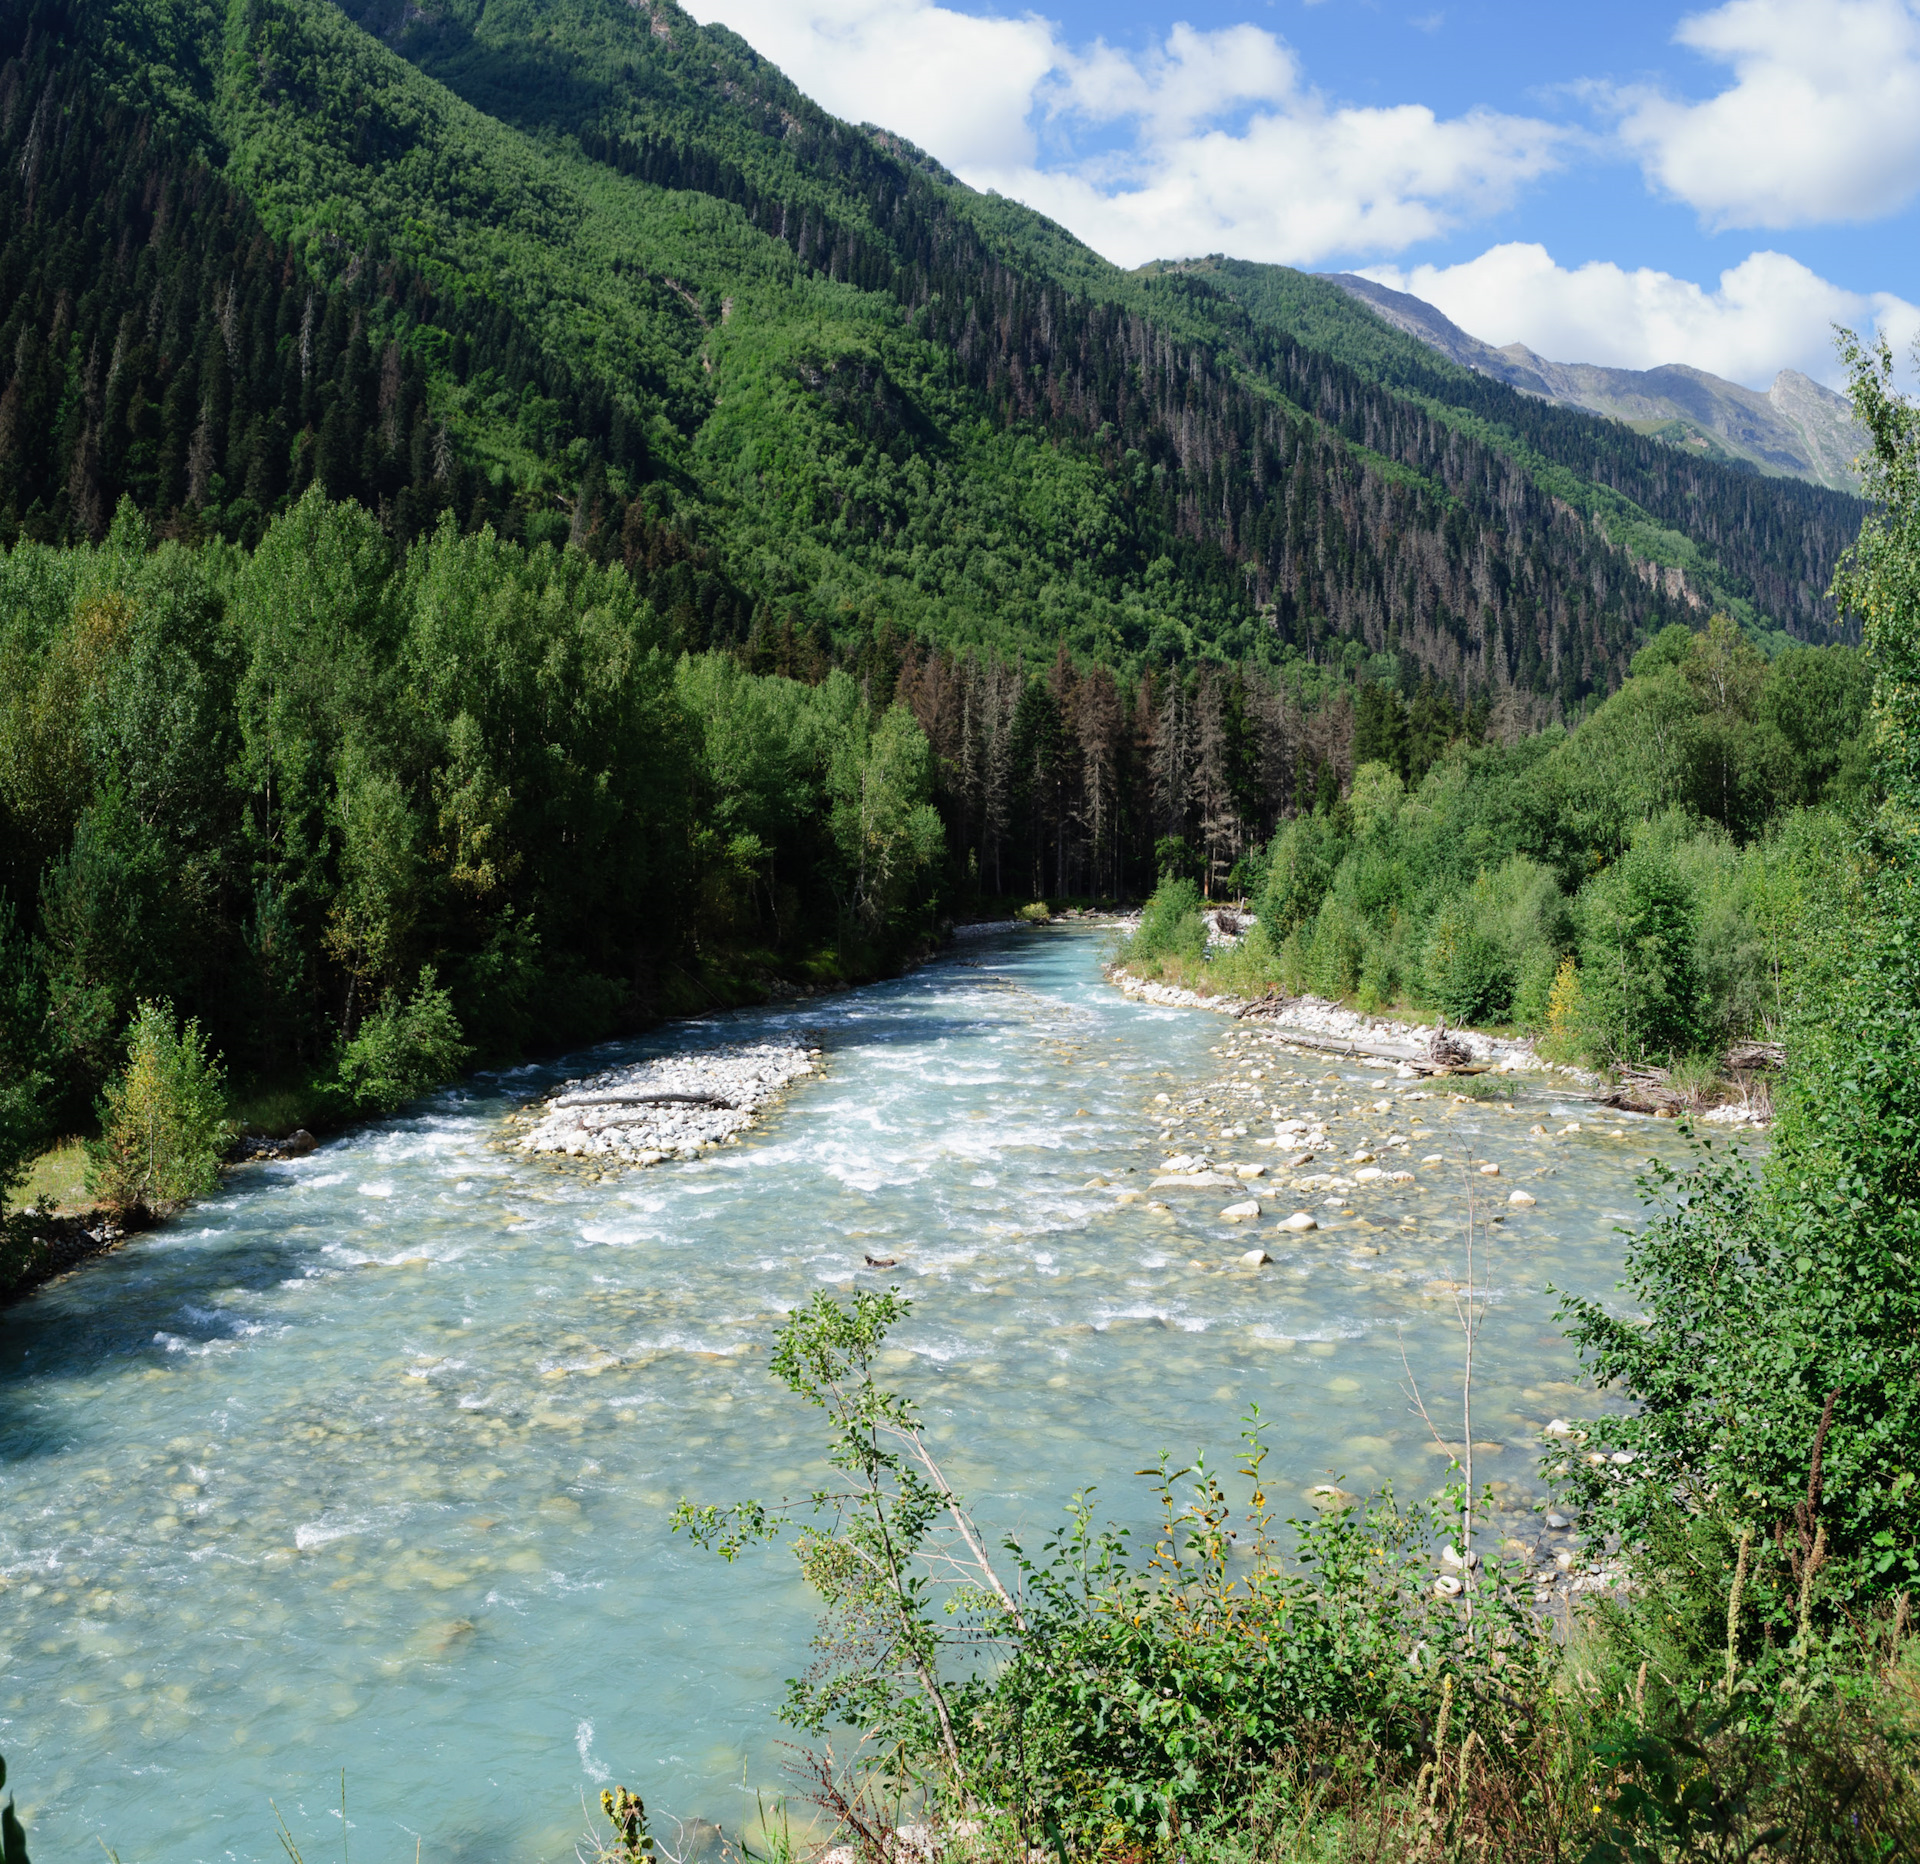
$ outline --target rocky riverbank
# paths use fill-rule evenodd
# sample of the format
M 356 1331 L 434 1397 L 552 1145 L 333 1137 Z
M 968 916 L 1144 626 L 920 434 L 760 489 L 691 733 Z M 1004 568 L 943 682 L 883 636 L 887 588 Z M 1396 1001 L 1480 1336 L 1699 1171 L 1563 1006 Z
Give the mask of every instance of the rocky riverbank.
M 0 1302 L 16 1300 L 88 1261 L 113 1249 L 130 1234 L 146 1226 L 144 1213 L 134 1213 L 122 1222 L 99 1210 L 73 1214 L 31 1209 L 15 1213 L 0 1221 Z
M 821 1051 L 793 1045 L 738 1044 L 664 1057 L 567 1082 L 546 1101 L 509 1118 L 525 1129 L 514 1142 L 520 1151 L 638 1167 L 698 1156 L 703 1150 L 735 1140 L 773 1100 L 796 1081 L 817 1071 Z
M 1109 979 L 1129 997 L 1171 1006 L 1203 1009 L 1245 1020 L 1258 1020 L 1262 1027 L 1284 1037 L 1291 1034 L 1314 1038 L 1313 1047 L 1334 1045 L 1360 1056 L 1409 1063 L 1432 1055 L 1437 1027 L 1371 1016 L 1316 997 L 1248 999 L 1226 994 L 1205 995 L 1187 988 L 1140 977 L 1117 965 L 1108 970 Z M 1443 1035 L 1473 1062 L 1504 1072 L 1533 1072 L 1592 1084 L 1596 1077 L 1546 1061 L 1528 1037 L 1498 1037 L 1465 1028 L 1447 1028 Z

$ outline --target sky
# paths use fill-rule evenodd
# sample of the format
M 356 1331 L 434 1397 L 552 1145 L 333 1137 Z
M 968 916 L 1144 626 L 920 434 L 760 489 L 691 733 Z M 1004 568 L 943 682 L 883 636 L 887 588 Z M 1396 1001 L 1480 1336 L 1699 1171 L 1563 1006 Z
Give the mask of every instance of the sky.
M 1832 325 L 1885 334 L 1903 356 L 1920 333 L 1920 0 L 1736 0 L 1695 10 L 1649 0 L 1523 5 L 1497 0 L 1052 0 L 1033 11 L 971 0 L 692 0 L 696 18 L 724 21 L 836 115 L 888 128 L 921 146 L 969 183 L 1033 205 L 1122 266 L 1217 253 L 1320 271 L 1356 271 L 1426 299 L 1475 336 L 1558 360 L 1641 368 L 1681 362 L 1764 390 L 1783 367 L 1839 385 Z

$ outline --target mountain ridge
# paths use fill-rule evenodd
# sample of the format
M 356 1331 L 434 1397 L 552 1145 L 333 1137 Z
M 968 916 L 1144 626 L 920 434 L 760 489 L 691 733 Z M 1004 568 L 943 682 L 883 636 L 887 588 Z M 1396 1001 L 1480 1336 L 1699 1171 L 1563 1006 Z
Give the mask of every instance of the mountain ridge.
M 1548 360 L 1520 342 L 1497 347 L 1465 331 L 1428 302 L 1354 273 L 1320 274 L 1397 329 L 1415 337 L 1459 365 L 1556 404 L 1620 420 L 1677 445 L 1748 462 L 1762 472 L 1800 478 L 1841 491 L 1859 490 L 1851 462 L 1866 444 L 1844 398 L 1795 370 L 1779 370 L 1766 394 L 1682 363 L 1637 370 Z
M 1 51 L 0 141 L 5 143 L 0 392 L 59 411 L 45 459 L 0 489 L 0 526 L 97 531 L 123 491 L 150 501 L 162 524 L 240 537 L 312 481 L 366 500 L 401 538 L 444 520 L 621 556 L 702 644 L 795 630 L 862 636 L 886 629 L 1044 659 L 1057 643 L 1115 666 L 1294 656 L 1405 683 L 1433 677 L 1465 696 L 1517 687 L 1569 713 L 1612 687 L 1648 633 L 1725 606 L 1762 639 L 1830 637 L 1826 580 L 1859 521 L 1858 503 L 1787 482 L 1757 482 L 1453 369 L 1319 280 L 1239 263 L 1118 271 L 1039 214 L 968 190 L 900 137 L 831 119 L 731 32 L 699 26 L 667 0 L 429 0 L 428 7 L 288 0 L 40 0 Z M 192 254 L 176 254 L 150 205 L 171 136 L 281 244 L 270 265 L 216 214 Z M 56 190 L 25 183 L 34 125 L 56 92 L 66 158 Z M 166 411 L 129 453 L 124 404 Z M 67 238 L 94 241 L 89 267 L 61 258 Z

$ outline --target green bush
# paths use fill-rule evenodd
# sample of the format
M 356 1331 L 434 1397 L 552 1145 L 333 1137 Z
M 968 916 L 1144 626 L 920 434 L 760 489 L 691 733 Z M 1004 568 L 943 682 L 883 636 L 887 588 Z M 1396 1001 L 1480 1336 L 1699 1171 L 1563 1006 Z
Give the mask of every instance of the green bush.
M 1501 942 L 1481 929 L 1470 896 L 1449 901 L 1436 917 L 1422 959 L 1428 997 L 1451 1022 L 1472 1024 L 1505 1019 L 1511 1007 L 1516 983 L 1514 966 Z
M 823 1608 L 817 1661 L 790 1683 L 781 1718 L 817 1737 L 838 1723 L 867 1730 L 875 1763 L 933 1800 L 928 1813 L 995 1808 L 1017 1828 L 972 1855 L 1073 1857 L 1210 1857 L 1209 1836 L 1232 1843 L 1264 1791 L 1282 1795 L 1297 1825 L 1335 1758 L 1410 1788 L 1422 1746 L 1441 1743 L 1452 1767 L 1469 1732 L 1483 1750 L 1506 1751 L 1539 1712 L 1557 1647 L 1521 1592 L 1480 1570 L 1472 1619 L 1434 1581 L 1434 1549 L 1478 1516 L 1457 1484 L 1410 1506 L 1386 1492 L 1367 1503 L 1327 1486 L 1321 1519 L 1289 1523 L 1290 1558 L 1264 1486 L 1265 1447 L 1257 1414 L 1248 1420 L 1240 1472 L 1251 1494 L 1239 1509 L 1206 1461 L 1149 1470 L 1159 1521 L 1140 1552 L 1078 1495 L 1042 1549 L 1011 1544 L 1005 1580 L 923 1438 L 914 1402 L 874 1383 L 874 1364 L 911 1304 L 894 1292 L 817 1297 L 784 1324 L 771 1359 L 775 1377 L 827 1416 L 832 1487 L 799 1504 L 679 1505 L 673 1526 L 731 1559 L 750 1542 L 788 1537 Z
M 1651 839 L 1642 839 L 1583 889 L 1578 904 L 1584 1041 L 1591 1056 L 1602 1061 L 1663 1060 L 1695 1048 L 1702 1032 L 1697 958 L 1697 900 L 1674 857 Z
M 447 992 L 437 987 L 433 967 L 424 967 L 412 994 L 403 1004 L 390 1000 L 368 1020 L 339 1054 L 330 1097 L 345 1117 L 386 1114 L 457 1075 L 471 1058 Z
M 48 1138 L 47 1103 L 51 1084 L 45 1062 L 45 993 L 36 970 L 29 941 L 16 931 L 11 903 L 0 896 L 0 1208 L 25 1177 Z
M 1623 1626 L 1652 1659 L 1668 1647 L 1724 1648 L 1726 1712 L 1779 1699 L 1798 1717 L 1810 1699 L 1840 1689 L 1907 1613 L 1906 1596 L 1920 1580 L 1920 907 L 1920 643 L 1913 590 L 1920 581 L 1920 409 L 1892 395 L 1890 353 L 1851 351 L 1853 403 L 1875 438 L 1865 489 L 1874 507 L 1835 594 L 1863 616 L 1875 675 L 1876 769 L 1886 799 L 1854 849 L 1852 874 L 1836 875 L 1818 836 L 1797 849 L 1800 898 L 1784 902 L 1813 926 L 1786 978 L 1786 1057 L 1771 1148 L 1758 1173 L 1743 1159 L 1707 1155 L 1693 1173 L 1655 1177 L 1666 1206 L 1629 1247 L 1630 1318 L 1614 1302 L 1568 1299 L 1570 1330 L 1597 1385 L 1618 1391 L 1634 1408 L 1588 1422 L 1585 1443 L 1556 1472 L 1596 1537 L 1615 1537 L 1641 1572 L 1631 1596 L 1647 1602 Z M 1678 927 L 1678 878 L 1646 864 L 1628 875 L 1647 921 Z
M 108 1082 L 99 1107 L 102 1137 L 89 1146 L 88 1190 L 111 1209 L 167 1211 L 210 1191 L 217 1181 L 219 1159 L 226 1140 L 225 1104 L 221 1064 L 206 1052 L 205 1040 L 195 1019 L 177 1029 L 171 1004 L 142 1001 L 128 1030 L 125 1068 Z
M 1198 887 L 1189 879 L 1167 878 L 1160 883 L 1142 911 L 1140 924 L 1128 946 L 1128 957 L 1155 963 L 1174 956 L 1194 962 L 1205 957 L 1207 934 Z
M 1303 937 L 1305 989 L 1333 1000 L 1351 995 L 1358 986 L 1372 936 L 1366 918 L 1348 891 L 1338 888 L 1325 899 Z
M 1259 917 L 1276 949 L 1316 914 L 1345 852 L 1346 838 L 1331 815 L 1315 814 L 1294 818 L 1274 838 L 1269 856 L 1267 884 L 1258 908 Z

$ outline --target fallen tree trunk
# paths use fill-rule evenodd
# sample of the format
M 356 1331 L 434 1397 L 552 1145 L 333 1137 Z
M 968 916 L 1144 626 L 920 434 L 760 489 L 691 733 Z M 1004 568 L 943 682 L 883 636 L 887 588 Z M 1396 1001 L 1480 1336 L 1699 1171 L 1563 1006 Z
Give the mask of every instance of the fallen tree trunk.
M 736 1103 L 722 1096 L 692 1092 L 638 1091 L 609 1091 L 591 1095 L 563 1096 L 550 1104 L 557 1109 L 597 1106 L 677 1104 L 695 1105 L 732 1111 Z

